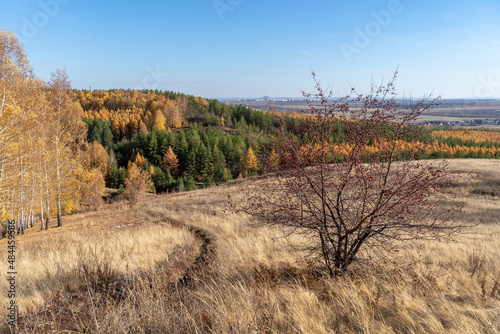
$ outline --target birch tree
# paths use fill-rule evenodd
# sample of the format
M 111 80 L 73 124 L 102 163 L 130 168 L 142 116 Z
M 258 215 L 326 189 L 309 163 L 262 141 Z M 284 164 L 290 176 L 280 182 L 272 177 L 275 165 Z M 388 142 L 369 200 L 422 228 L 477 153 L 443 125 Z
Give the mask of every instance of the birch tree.
M 78 145 L 83 139 L 85 135 L 85 126 L 81 119 L 81 107 L 71 96 L 68 91 L 71 87 L 69 79 L 66 73 L 65 69 L 57 69 L 52 75 L 51 80 L 48 85 L 48 90 L 49 100 L 54 120 L 52 132 L 52 137 L 55 149 L 54 164 L 56 176 L 55 183 L 55 187 L 57 218 L 58 226 L 62 226 L 62 202 L 65 200 L 72 200 L 67 195 L 71 196 L 71 189 L 65 189 L 65 186 L 70 186 L 68 182 L 78 168 L 78 164 L 75 160 L 74 151 L 78 149 Z

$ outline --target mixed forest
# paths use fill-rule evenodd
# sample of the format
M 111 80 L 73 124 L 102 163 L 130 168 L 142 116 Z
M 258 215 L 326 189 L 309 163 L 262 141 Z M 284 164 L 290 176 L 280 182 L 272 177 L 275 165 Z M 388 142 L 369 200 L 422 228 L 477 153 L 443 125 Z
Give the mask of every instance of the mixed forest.
M 319 146 L 338 161 L 340 157 L 349 155 L 351 148 L 346 138 L 345 123 L 357 120 L 340 118 L 332 119 L 334 130 L 326 140 L 327 145 L 310 141 L 308 129 L 316 119 L 308 114 L 292 113 L 264 112 L 240 105 L 227 105 L 215 100 L 169 91 L 149 90 L 73 90 L 65 70 L 56 70 L 48 81 L 38 78 L 31 67 L 15 35 L 3 29 L 0 33 L 0 220 L 15 219 L 18 233 L 35 226 L 44 230 L 53 226 L 52 219 L 62 226 L 64 215 L 98 206 L 103 200 L 106 188 L 115 189 L 105 200 L 116 201 L 126 198 L 134 204 L 141 192 L 161 193 L 186 191 L 212 186 L 236 178 L 242 178 L 268 172 L 281 162 L 285 153 L 273 150 L 277 145 L 275 133 L 277 128 L 285 129 L 300 144 L 305 156 L 310 152 L 316 152 Z M 500 132 L 492 130 L 476 130 L 439 127 L 414 127 L 419 134 L 418 140 L 397 141 L 397 151 L 401 158 L 423 159 L 436 158 L 500 158 Z M 365 147 L 366 157 L 376 154 L 384 144 L 382 132 L 379 139 L 374 139 Z M 314 154 L 310 154 L 310 163 L 314 165 Z

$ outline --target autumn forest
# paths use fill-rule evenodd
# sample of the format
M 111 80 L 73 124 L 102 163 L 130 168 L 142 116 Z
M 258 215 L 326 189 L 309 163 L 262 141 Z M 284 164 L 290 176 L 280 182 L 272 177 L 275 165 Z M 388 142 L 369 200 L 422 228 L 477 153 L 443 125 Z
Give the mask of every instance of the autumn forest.
M 282 157 L 274 151 L 276 125 L 281 124 L 300 142 L 304 153 L 317 151 L 319 143 L 310 142 L 307 129 L 312 119 L 308 114 L 264 112 L 240 105 L 227 105 L 218 101 L 169 91 L 149 90 L 76 90 L 71 88 L 70 79 L 64 70 L 56 69 L 49 81 L 44 81 L 35 75 L 17 38 L 5 29 L 0 34 L 0 203 L 0 219 L 16 219 L 18 233 L 37 226 L 43 230 L 55 225 L 62 226 L 64 215 L 97 207 L 105 200 L 109 202 L 127 199 L 132 203 L 136 202 L 141 192 L 160 193 L 186 191 L 213 186 L 235 178 L 243 178 L 271 171 Z M 419 133 L 418 140 L 397 142 L 397 150 L 401 157 L 414 159 L 435 158 L 500 158 L 500 132 L 491 130 L 454 129 L 442 127 L 414 127 Z M 336 160 L 349 154 L 350 146 L 345 140 L 344 124 L 353 120 L 337 118 L 327 145 L 322 145 Z M 374 140 L 366 148 L 366 155 L 375 154 L 385 142 L 381 135 L 380 140 Z M 312 165 L 315 154 L 310 154 Z

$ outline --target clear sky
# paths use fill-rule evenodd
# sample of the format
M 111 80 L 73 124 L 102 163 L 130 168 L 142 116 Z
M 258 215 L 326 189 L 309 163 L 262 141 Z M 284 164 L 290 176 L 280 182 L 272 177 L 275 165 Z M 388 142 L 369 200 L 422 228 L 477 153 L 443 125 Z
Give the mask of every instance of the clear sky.
M 204 97 L 222 97 L 301 96 L 300 90 L 312 91 L 313 87 L 310 72 L 313 68 L 324 84 L 333 84 L 335 91 L 345 95 L 350 84 L 366 90 L 372 80 L 377 82 L 390 76 L 399 65 L 399 91 L 418 96 L 431 91 L 441 94 L 446 98 L 500 96 L 500 0 L 355 0 L 314 0 L 310 1 L 280 0 L 151 0 L 147 1 L 87 0 L 0 0 L 0 25 L 14 32 L 25 44 L 26 53 L 37 74 L 47 80 L 54 68 L 65 66 L 75 88 L 148 88 L 178 91 Z

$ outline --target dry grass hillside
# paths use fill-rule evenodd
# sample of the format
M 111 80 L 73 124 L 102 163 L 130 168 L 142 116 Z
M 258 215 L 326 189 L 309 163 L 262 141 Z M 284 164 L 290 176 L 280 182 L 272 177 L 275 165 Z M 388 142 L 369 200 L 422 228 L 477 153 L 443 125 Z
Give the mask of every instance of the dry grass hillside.
M 64 227 L 42 232 L 33 230 L 17 238 L 18 300 L 21 308 L 19 331 L 24 333 L 75 332 L 100 333 L 500 333 L 500 160 L 453 160 L 451 164 L 452 172 L 473 171 L 481 173 L 476 179 L 457 174 L 458 188 L 446 195 L 447 205 L 465 204 L 464 211 L 454 219 L 478 225 L 449 241 L 429 241 L 401 246 L 398 256 L 401 265 L 396 266 L 388 259 L 373 262 L 369 267 L 357 268 L 344 277 L 332 279 L 324 276 L 314 263 L 308 263 L 295 245 L 301 241 L 297 238 L 280 238 L 281 230 L 249 227 L 253 217 L 232 211 L 232 203 L 244 202 L 246 191 L 258 191 L 262 180 L 237 180 L 222 186 L 192 192 L 150 197 L 131 209 L 120 202 L 97 211 L 68 217 Z M 6 255 L 2 250 L 1 273 L 5 272 Z M 0 291 L 5 296 L 6 282 L 1 280 Z M 7 300 L 1 298 L 1 312 L 5 312 Z M 10 332 L 4 321 L 0 328 L 6 333 Z M 2 239 L 0 246 L 6 249 L 6 242 Z

